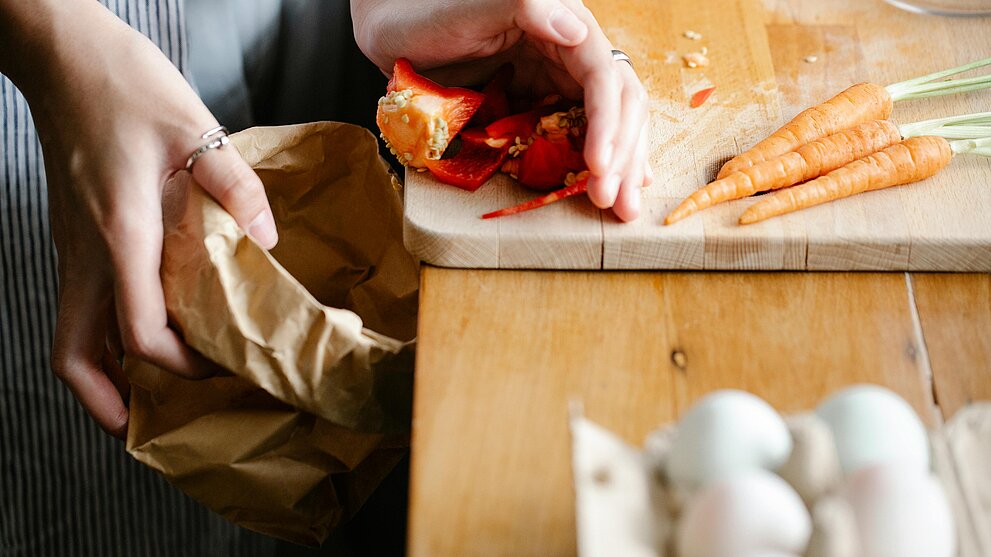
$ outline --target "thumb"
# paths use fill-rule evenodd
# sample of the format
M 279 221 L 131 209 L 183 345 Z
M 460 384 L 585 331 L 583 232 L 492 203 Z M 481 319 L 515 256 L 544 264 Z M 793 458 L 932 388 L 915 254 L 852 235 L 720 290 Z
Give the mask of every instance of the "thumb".
M 588 34 L 588 27 L 573 10 L 557 0 L 532 0 L 519 3 L 520 7 L 515 19 L 516 25 L 526 33 L 540 39 L 565 47 L 571 47 L 580 44 Z
M 278 235 L 272 213 L 261 181 L 232 145 L 216 149 L 211 149 L 195 161 L 191 173 L 197 182 L 232 215 L 240 226 L 265 249 L 272 249 L 278 243 Z

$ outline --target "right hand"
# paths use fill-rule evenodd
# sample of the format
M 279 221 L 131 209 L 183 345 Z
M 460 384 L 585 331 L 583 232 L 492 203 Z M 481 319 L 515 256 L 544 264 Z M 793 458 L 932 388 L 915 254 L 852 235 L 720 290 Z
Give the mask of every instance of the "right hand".
M 514 87 L 539 96 L 555 91 L 573 99 L 583 97 L 589 123 L 584 153 L 591 175 L 588 185 L 588 198 L 601 209 L 610 208 L 623 221 L 633 221 L 640 214 L 641 188 L 654 181 L 648 155 L 648 96 L 632 66 L 612 59 L 612 45 L 590 11 L 577 0 L 365 0 L 351 0 L 356 39 L 363 52 L 387 74 L 398 57 L 409 58 L 418 71 L 441 68 L 444 84 L 478 81 L 504 62 L 512 60 L 515 68 Z
M 122 439 L 127 431 L 129 385 L 117 361 L 124 353 L 185 377 L 194 378 L 212 374 L 217 367 L 184 343 L 168 322 L 160 275 L 163 234 L 162 197 L 165 180 L 185 166 L 187 157 L 205 141 L 198 136 L 218 123 L 177 70 L 155 45 L 96 3 L 88 0 L 49 2 L 47 15 L 66 33 L 52 36 L 40 67 L 16 82 L 29 100 L 43 149 L 47 176 L 52 234 L 58 251 L 59 305 L 51 368 L 104 430 Z M 193 166 L 193 177 L 266 249 L 278 242 L 273 217 L 260 180 L 231 145 L 206 152 Z

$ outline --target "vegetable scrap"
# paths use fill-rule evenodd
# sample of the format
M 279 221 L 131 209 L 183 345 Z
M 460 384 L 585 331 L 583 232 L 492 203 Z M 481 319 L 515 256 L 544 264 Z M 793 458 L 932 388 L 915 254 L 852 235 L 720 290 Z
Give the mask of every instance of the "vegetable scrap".
M 485 98 L 483 94 L 463 88 L 443 87 L 415 73 L 409 61 L 400 58 L 395 64 L 393 77 L 388 86 L 387 94 L 378 101 L 377 123 L 391 152 L 406 165 L 417 168 L 427 166 L 428 161 L 440 160 L 452 137 L 456 136 L 482 104 Z
M 514 206 L 487 213 L 481 216 L 484 219 L 488 219 L 506 216 L 520 213 L 546 206 L 559 200 L 586 192 L 589 173 L 588 171 L 584 171 L 578 174 L 569 173 L 565 183 L 565 187 L 554 191 L 547 195 L 530 200 Z
M 818 56 L 814 55 L 808 55 L 802 60 L 807 63 L 814 63 L 818 61 Z
M 707 48 L 703 48 L 700 52 L 691 52 L 682 56 L 683 60 L 686 66 L 693 69 L 708 66 L 709 64 L 709 60 L 707 56 Z
M 991 75 L 945 80 L 950 76 L 991 64 L 990 58 L 884 87 L 870 83 L 854 85 L 826 102 L 804 111 L 783 127 L 751 149 L 732 159 L 723 166 L 715 180 L 689 196 L 665 218 L 665 224 L 671 224 L 716 204 L 770 190 L 781 190 L 750 207 L 740 219 L 740 224 L 747 224 L 862 192 L 905 184 L 926 179 L 948 165 L 954 153 L 991 157 L 991 111 L 896 125 L 888 120 L 893 102 L 991 88 Z
M 699 107 L 707 101 L 714 91 L 716 87 L 710 87 L 697 91 L 692 97 L 690 101 L 690 107 L 694 109 Z
M 405 166 L 420 172 L 429 170 L 440 182 L 474 192 L 499 171 L 508 174 L 525 187 L 539 191 L 557 190 L 526 204 L 527 208 L 513 207 L 487 214 L 484 218 L 509 215 L 536 208 L 585 191 L 588 173 L 582 152 L 588 123 L 583 106 L 568 102 L 558 95 L 550 95 L 536 102 L 509 98 L 508 89 L 513 76 L 513 65 L 504 65 L 480 92 L 456 87 L 445 87 L 415 73 L 409 61 L 400 58 L 396 63 L 386 95 L 379 100 L 377 119 L 381 134 L 391 152 Z M 523 107 L 523 112 L 512 113 L 512 107 Z
M 686 30 L 683 34 L 684 37 L 694 41 L 700 40 L 704 37 L 701 34 L 691 30 Z

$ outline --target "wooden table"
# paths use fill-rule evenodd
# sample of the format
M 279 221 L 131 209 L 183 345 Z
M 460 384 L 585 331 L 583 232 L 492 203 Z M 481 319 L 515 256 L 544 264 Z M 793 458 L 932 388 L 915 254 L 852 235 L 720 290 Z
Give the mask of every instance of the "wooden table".
M 422 274 L 421 311 L 413 428 L 409 548 L 412 556 L 481 555 L 574 555 L 576 539 L 567 407 L 570 400 L 582 400 L 587 416 L 638 445 L 652 428 L 675 419 L 684 408 L 711 389 L 732 387 L 751 390 L 786 413 L 812 408 L 824 395 L 851 383 L 870 382 L 888 386 L 906 398 L 930 426 L 936 427 L 972 400 L 991 399 L 991 279 L 988 275 L 893 273 L 654 273 L 455 270 L 427 267 Z M 828 50 L 836 33 L 868 41 L 867 29 L 883 30 L 871 47 L 882 52 L 885 34 L 915 32 L 920 42 L 957 40 L 991 50 L 991 39 L 975 23 L 907 15 L 876 1 L 831 2 L 766 0 L 764 18 L 775 61 L 807 52 L 811 43 Z M 588 3 L 607 29 L 618 19 L 631 20 L 628 9 L 660 0 L 615 3 L 601 0 Z M 779 85 L 788 81 L 795 64 L 774 64 Z M 693 4 L 688 0 L 666 0 L 674 13 Z M 991 521 L 977 526 L 991 531 Z

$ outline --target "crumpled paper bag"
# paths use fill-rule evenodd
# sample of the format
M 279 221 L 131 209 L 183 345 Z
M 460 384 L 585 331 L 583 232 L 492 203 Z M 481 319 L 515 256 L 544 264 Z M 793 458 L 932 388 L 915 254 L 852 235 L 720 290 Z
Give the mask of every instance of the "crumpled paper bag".
M 124 363 L 132 384 L 127 451 L 195 499 L 243 527 L 300 543 L 320 543 L 342 519 L 354 513 L 403 455 L 408 444 L 418 277 L 417 262 L 402 248 L 402 202 L 370 132 L 347 124 L 316 123 L 303 125 L 252 129 L 231 136 L 232 143 L 263 180 L 280 234 L 280 243 L 270 254 L 255 244 L 223 209 L 184 173 L 177 174 L 166 188 L 162 279 L 170 321 L 187 343 L 232 374 L 191 382 L 131 358 Z

